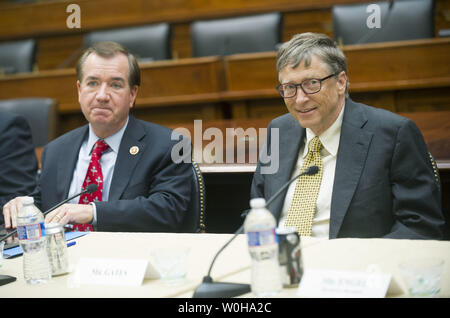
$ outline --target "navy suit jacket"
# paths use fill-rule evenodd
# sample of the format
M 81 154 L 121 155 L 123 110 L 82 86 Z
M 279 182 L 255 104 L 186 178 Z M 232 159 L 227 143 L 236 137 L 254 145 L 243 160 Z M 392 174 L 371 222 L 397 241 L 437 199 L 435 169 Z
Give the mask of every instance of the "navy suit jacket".
M 27 195 L 31 193 L 36 186 L 36 176 L 38 164 L 33 145 L 31 130 L 27 121 L 24 117 L 7 112 L 0 112 L 0 212 L 5 203 L 17 196 Z M 4 214 L 0 213 L 1 221 Z
M 375 108 L 346 99 L 332 194 L 330 217 L 329 238 L 353 237 L 370 238 L 443 239 L 445 223 L 441 207 L 440 181 L 435 178 L 427 148 L 420 130 L 411 120 L 382 109 Z M 260 174 L 261 162 L 259 162 L 252 182 L 251 197 L 262 197 L 268 199 L 289 180 L 298 157 L 299 150 L 304 143 L 306 131 L 289 113 L 273 120 L 269 126 L 266 143 L 271 144 L 270 128 L 278 128 L 280 137 L 279 146 L 279 171 L 274 174 Z M 269 207 L 278 221 L 287 189 Z
M 175 232 L 179 231 L 190 202 L 192 179 L 193 175 L 190 163 L 173 163 L 171 156 L 172 146 L 179 141 L 171 140 L 171 129 L 137 119 L 130 115 L 127 127 L 122 138 L 113 174 L 108 202 L 96 202 L 97 218 L 97 231 L 144 232 Z M 45 211 L 68 197 L 69 189 L 81 145 L 88 134 L 88 124 L 67 133 L 48 144 L 44 149 L 42 157 L 42 172 L 34 195 L 36 203 Z M 136 145 L 139 149 L 138 154 L 132 155 L 129 149 Z M 190 157 L 190 153 L 184 155 Z

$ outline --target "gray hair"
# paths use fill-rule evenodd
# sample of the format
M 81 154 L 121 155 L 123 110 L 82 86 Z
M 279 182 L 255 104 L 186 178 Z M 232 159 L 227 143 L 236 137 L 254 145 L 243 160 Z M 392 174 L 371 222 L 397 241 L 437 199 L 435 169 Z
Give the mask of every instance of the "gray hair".
M 346 58 L 343 52 L 334 41 L 325 34 L 313 33 L 303 33 L 294 35 L 289 41 L 282 44 L 278 50 L 277 59 L 277 68 L 278 74 L 285 67 L 289 65 L 290 67 L 295 68 L 303 61 L 307 67 L 310 65 L 312 56 L 316 56 L 322 60 L 327 66 L 331 73 L 339 74 L 343 71 L 348 75 Z M 346 85 L 345 96 L 348 97 L 348 87 L 349 83 L 347 75 L 347 81 Z

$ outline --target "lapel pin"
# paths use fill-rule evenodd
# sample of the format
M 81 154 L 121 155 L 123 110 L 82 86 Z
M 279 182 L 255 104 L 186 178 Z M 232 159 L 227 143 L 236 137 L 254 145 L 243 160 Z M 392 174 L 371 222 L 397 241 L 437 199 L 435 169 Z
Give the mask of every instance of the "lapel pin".
M 139 151 L 139 147 L 137 146 L 132 146 L 129 151 L 131 155 L 136 155 Z

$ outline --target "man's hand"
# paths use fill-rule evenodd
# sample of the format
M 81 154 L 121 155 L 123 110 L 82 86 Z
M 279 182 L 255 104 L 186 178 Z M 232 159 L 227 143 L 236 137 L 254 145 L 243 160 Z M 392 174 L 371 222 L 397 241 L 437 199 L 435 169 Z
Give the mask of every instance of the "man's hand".
M 17 197 L 11 200 L 3 206 L 3 213 L 5 225 L 5 229 L 11 229 L 11 228 L 15 229 L 17 226 L 17 217 L 19 210 L 22 206 L 22 199 L 26 197 L 23 196 L 21 197 Z
M 65 204 L 57 209 L 49 213 L 45 218 L 45 223 L 57 222 L 63 225 L 70 223 L 71 224 L 83 224 L 92 222 L 93 218 L 93 206 L 90 204 Z

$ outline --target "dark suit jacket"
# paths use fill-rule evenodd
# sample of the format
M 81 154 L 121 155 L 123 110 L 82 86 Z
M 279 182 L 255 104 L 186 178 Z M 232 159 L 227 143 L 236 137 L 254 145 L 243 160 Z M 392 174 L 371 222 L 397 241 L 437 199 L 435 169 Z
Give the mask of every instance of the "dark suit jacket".
M 329 234 L 330 238 L 352 237 L 369 238 L 379 237 L 421 239 L 442 239 L 444 230 L 444 219 L 441 207 L 441 198 L 439 181 L 435 178 L 425 142 L 420 131 L 412 121 L 387 111 L 360 104 L 347 99 L 344 114 L 336 165 L 335 177 L 332 196 Z M 274 174 L 260 174 L 261 161 L 259 162 L 254 176 L 251 191 L 251 197 L 263 197 L 268 199 L 289 180 L 298 157 L 299 149 L 303 145 L 306 131 L 289 113 L 273 120 L 270 124 L 267 134 L 267 143 L 271 144 L 270 128 L 278 128 L 280 138 L 279 145 L 279 171 Z M 277 219 L 279 219 L 287 189 L 269 207 Z
M 24 117 L 6 112 L 0 112 L 0 211 L 5 203 L 17 196 L 23 195 L 27 195 L 32 192 L 36 185 L 36 176 L 38 165 L 32 141 L 31 130 L 28 123 Z M 2 223 L 3 223 L 3 214 L 0 212 Z
M 145 232 L 174 232 L 178 231 L 188 208 L 191 194 L 192 171 L 190 163 L 183 163 L 175 164 L 171 158 L 172 146 L 179 141 L 171 141 L 171 129 L 151 123 L 139 120 L 130 115 L 127 127 L 122 138 L 113 174 L 108 202 L 96 202 L 97 216 L 97 231 Z M 88 133 L 88 124 L 65 134 L 50 143 L 44 149 L 42 159 L 42 171 L 38 186 L 34 194 L 35 200 L 40 206 L 45 211 L 68 197 L 69 189 L 81 145 Z M 132 146 L 139 146 L 139 152 L 135 155 L 131 155 L 129 151 Z

